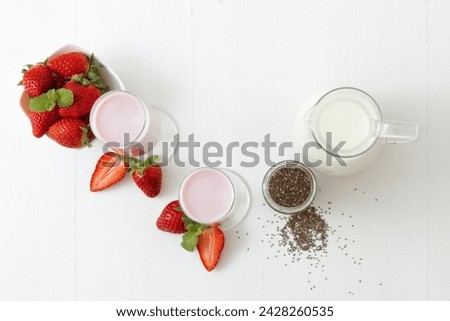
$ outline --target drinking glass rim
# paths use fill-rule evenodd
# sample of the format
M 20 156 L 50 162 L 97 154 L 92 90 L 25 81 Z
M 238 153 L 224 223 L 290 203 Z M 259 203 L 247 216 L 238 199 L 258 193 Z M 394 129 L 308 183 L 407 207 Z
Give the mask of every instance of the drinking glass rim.
M 95 115 L 101 100 L 107 97 L 117 93 L 125 93 L 136 99 L 140 104 L 145 115 L 144 123 L 140 131 L 135 138 L 131 139 L 130 137 L 130 143 L 126 145 L 121 144 L 118 148 L 122 149 L 128 146 L 132 146 L 134 142 L 139 142 L 145 134 L 145 130 L 149 125 L 149 113 L 147 105 L 137 96 L 130 92 L 125 90 L 118 89 L 114 89 L 107 92 L 103 94 L 95 101 L 91 110 L 91 115 Z M 105 141 L 100 135 L 97 135 L 98 131 L 96 130 L 95 123 L 90 120 L 91 129 L 96 137 L 102 141 L 107 144 L 112 142 Z
M 178 198 L 180 207 L 184 214 L 190 218 L 192 220 L 198 223 L 204 224 L 207 225 L 211 225 L 215 223 L 219 223 L 225 219 L 232 211 L 235 205 L 236 199 L 236 189 L 232 180 L 224 171 L 224 169 L 213 167 L 204 166 L 195 169 L 191 171 L 184 177 L 179 186 L 178 193 Z M 183 209 L 181 197 L 181 191 L 184 184 L 187 178 L 188 178 L 195 173 L 202 170 L 206 170 L 206 169 L 219 171 L 222 175 L 224 175 L 231 185 L 233 193 L 233 197 L 232 202 L 228 211 L 217 220 L 210 222 L 199 222 L 194 219 L 188 215 L 188 213 Z

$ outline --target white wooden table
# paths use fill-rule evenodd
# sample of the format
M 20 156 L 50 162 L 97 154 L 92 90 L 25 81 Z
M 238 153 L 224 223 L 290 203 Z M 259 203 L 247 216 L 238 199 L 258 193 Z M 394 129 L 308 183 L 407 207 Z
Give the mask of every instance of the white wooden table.
M 4 1 L 0 3 L 0 18 L 2 113 L 0 126 L 3 156 L 0 171 L 0 299 L 91 300 L 297 300 L 314 299 L 413 300 L 450 299 L 450 171 L 448 167 L 450 127 L 450 2 L 444 0 L 348 1 L 259 1 L 255 0 L 189 1 L 66 1 Z M 36 141 L 18 104 L 21 88 L 15 88 L 23 65 L 37 61 L 65 43 L 74 43 L 93 51 L 120 75 L 127 88 L 150 104 L 165 110 L 177 119 L 183 138 L 193 132 L 200 142 L 261 141 L 268 132 L 277 141 L 291 141 L 295 125 L 291 120 L 298 107 L 315 89 L 327 86 L 351 85 L 366 90 L 377 99 L 386 118 L 420 123 L 421 139 L 415 144 L 387 146 L 373 165 L 364 172 L 348 178 L 332 178 L 318 175 L 320 191 L 315 204 L 333 208 L 326 219 L 336 231 L 330 238 L 327 256 L 319 270 L 302 261 L 294 263 L 283 255 L 284 248 L 270 247 L 269 236 L 277 228 L 270 221 L 280 218 L 262 204 L 261 181 L 267 167 L 264 163 L 254 168 L 240 168 L 238 153 L 232 168 L 244 177 L 251 188 L 253 202 L 248 218 L 235 230 L 227 232 L 225 249 L 217 269 L 210 274 L 205 271 L 198 257 L 181 249 L 179 236 L 162 233 L 155 228 L 155 221 L 164 205 L 177 197 L 177 187 L 190 168 L 169 167 L 164 170 L 165 179 L 161 195 L 155 199 L 146 198 L 130 179 L 104 193 L 89 192 L 90 175 L 103 146 L 97 141 L 94 148 L 75 151 L 62 148 L 46 138 Z

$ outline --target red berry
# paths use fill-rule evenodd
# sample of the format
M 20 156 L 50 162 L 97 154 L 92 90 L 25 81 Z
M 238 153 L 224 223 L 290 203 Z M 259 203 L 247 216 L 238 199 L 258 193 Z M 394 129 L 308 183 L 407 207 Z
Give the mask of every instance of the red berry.
M 156 227 L 160 230 L 171 233 L 180 234 L 184 233 L 188 230 L 186 230 L 184 222 L 182 221 L 183 213 L 180 207 L 178 199 L 169 203 L 163 210 L 156 222 Z
M 123 158 L 116 154 L 112 152 L 107 152 L 100 157 L 97 163 L 91 179 L 90 186 L 90 190 L 93 192 L 101 191 L 117 183 L 123 179 L 126 173 L 126 167 Z
M 57 122 L 60 118 L 57 106 L 50 111 L 38 112 L 29 110 L 29 118 L 31 123 L 33 135 L 38 138 L 42 137 L 48 130 L 50 126 Z
M 36 97 L 46 92 L 54 87 L 54 80 L 53 75 L 49 67 L 43 64 L 36 64 L 38 65 L 31 66 L 28 70 L 24 70 L 23 78 L 21 83 L 24 87 L 25 92 L 29 94 L 32 97 Z
M 76 118 L 81 117 L 89 113 L 95 101 L 100 97 L 102 93 L 100 89 L 93 85 L 89 85 L 85 86 L 75 81 L 70 81 L 63 87 L 66 89 L 71 90 L 74 96 L 74 100 L 72 104 L 68 107 L 60 107 L 59 112 L 62 117 L 69 117 Z
M 84 54 L 79 52 L 72 52 L 63 54 L 50 58 L 47 64 L 52 71 L 68 80 L 73 76 L 79 74 L 86 74 L 89 69 L 89 61 L 88 57 Z
M 199 236 L 197 246 L 198 251 L 203 264 L 208 271 L 212 271 L 216 266 L 220 258 L 220 256 L 224 246 L 224 235 L 220 228 L 216 226 L 212 226 L 203 230 L 201 235 Z
M 55 86 L 56 89 L 63 88 L 66 83 L 66 80 L 61 76 L 54 74 L 54 78 Z
M 161 168 L 157 165 L 151 165 L 141 171 L 142 170 L 135 170 L 132 175 L 134 181 L 139 188 L 149 197 L 156 197 L 160 193 L 162 181 L 162 172 Z
M 81 147 L 85 145 L 90 146 L 89 141 L 87 135 L 87 131 L 86 124 L 82 120 L 75 118 L 63 118 L 58 121 L 51 126 L 48 131 L 48 135 L 54 140 L 61 145 L 70 148 L 77 148 Z

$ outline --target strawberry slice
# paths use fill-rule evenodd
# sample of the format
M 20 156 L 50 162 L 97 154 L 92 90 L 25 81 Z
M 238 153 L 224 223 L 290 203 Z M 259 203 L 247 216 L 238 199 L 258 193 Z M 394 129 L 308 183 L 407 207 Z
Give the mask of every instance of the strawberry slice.
M 123 179 L 126 173 L 126 167 L 123 158 L 116 154 L 112 152 L 107 152 L 100 157 L 97 163 L 93 174 L 91 179 L 90 186 L 90 190 L 93 192 L 101 191 L 117 183 Z
M 208 271 L 212 271 L 216 266 L 220 258 L 220 255 L 223 249 L 224 245 L 224 235 L 218 226 L 213 226 L 208 228 L 204 229 L 198 238 L 197 249 L 203 264 Z

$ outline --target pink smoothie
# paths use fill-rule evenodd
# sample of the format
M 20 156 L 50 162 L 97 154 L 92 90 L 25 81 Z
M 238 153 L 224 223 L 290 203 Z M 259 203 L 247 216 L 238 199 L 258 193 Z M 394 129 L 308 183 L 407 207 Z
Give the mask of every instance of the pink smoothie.
M 90 117 L 90 121 L 91 127 L 96 137 L 107 143 L 116 142 L 123 146 L 124 142 L 125 134 L 128 134 L 128 142 L 136 142 L 140 143 L 146 147 L 148 142 L 156 142 L 158 138 L 160 129 L 159 116 L 155 113 L 154 109 L 147 109 L 143 102 L 135 96 L 125 91 L 113 90 L 103 95 L 97 100 L 92 109 Z
M 187 216 L 198 223 L 209 224 L 220 222 L 230 210 L 234 202 L 234 189 L 232 184 L 228 177 L 221 171 L 213 168 L 200 168 L 190 173 L 183 181 L 180 188 L 179 195 L 180 205 Z

